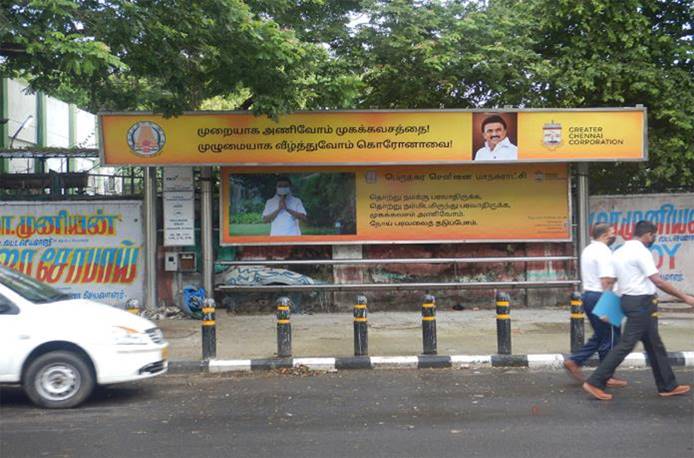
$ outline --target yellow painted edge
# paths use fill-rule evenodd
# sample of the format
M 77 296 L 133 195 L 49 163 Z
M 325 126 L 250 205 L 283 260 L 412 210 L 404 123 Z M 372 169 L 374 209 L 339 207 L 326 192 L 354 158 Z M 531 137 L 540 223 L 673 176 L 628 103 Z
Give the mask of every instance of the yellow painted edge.
M 585 314 L 583 313 L 571 313 L 570 316 L 572 318 L 584 318 L 585 316 Z
M 422 308 L 434 308 L 435 306 L 435 304 L 433 303 L 424 303 L 423 305 L 422 303 Z
M 215 324 L 215 320 L 204 320 L 203 322 L 202 320 L 202 325 L 205 326 L 214 326 Z
M 287 306 L 279 306 L 278 305 L 277 310 L 285 311 L 289 311 L 291 309 Z
M 367 307 L 366 305 L 362 304 L 355 304 L 354 307 L 356 309 L 366 309 Z
M 508 301 L 497 301 L 496 304 L 498 306 L 509 306 L 510 302 Z
M 291 321 L 287 319 L 283 319 L 281 320 L 277 320 L 277 324 L 289 324 L 290 322 Z
M 369 320 L 366 318 L 354 318 L 354 321 L 357 322 L 366 322 Z
M 499 320 L 506 320 L 510 319 L 510 315 L 508 314 L 497 314 L 496 318 Z
M 422 321 L 435 321 L 436 319 L 436 317 L 432 316 L 425 316 L 427 317 L 422 317 Z

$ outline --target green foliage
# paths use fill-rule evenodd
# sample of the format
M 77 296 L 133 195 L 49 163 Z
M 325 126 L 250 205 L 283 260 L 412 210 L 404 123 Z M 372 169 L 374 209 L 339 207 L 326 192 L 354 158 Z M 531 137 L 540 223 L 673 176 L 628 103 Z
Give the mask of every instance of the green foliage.
M 656 192 L 694 189 L 694 3 L 690 0 L 588 0 L 491 0 L 484 2 L 457 0 L 445 1 L 427 0 L 372 0 L 366 4 L 368 23 L 361 25 L 355 35 L 336 46 L 337 53 L 351 63 L 365 85 L 358 105 L 365 108 L 456 108 L 513 106 L 539 108 L 630 106 L 641 104 L 648 108 L 649 159 L 648 163 L 595 165 L 591 169 L 593 191 L 599 193 L 624 192 Z
M 271 115 L 299 109 L 344 106 L 354 96 L 358 81 L 349 75 L 331 69 L 335 63 L 323 46 L 301 38 L 311 35 L 310 29 L 296 31 L 275 21 L 272 16 L 275 11 L 285 25 L 289 2 L 276 2 L 286 8 L 267 8 L 273 2 L 245 2 L 241 0 L 169 0 L 165 2 L 152 0 L 32 0 L 3 3 L 1 26 L 0 71 L 3 76 L 22 77 L 35 89 L 64 96 L 90 110 L 150 110 L 170 115 L 199 108 L 204 100 L 219 97 L 229 100 L 248 94 L 240 107 Z M 346 22 L 348 8 L 340 7 L 341 1 L 303 1 L 295 12 L 312 11 L 315 17 L 318 5 L 334 5 L 331 30 Z M 331 78 L 337 74 L 337 85 Z
M 531 2 L 530 14 L 537 18 L 533 33 L 543 37 L 534 49 L 547 62 L 548 72 L 544 90 L 538 92 L 538 98 L 532 101 L 535 106 L 572 107 L 629 106 L 643 103 L 648 109 L 649 163 L 592 166 L 593 190 L 598 193 L 683 190 L 694 190 L 694 49 L 694 3 L 690 0 L 669 1 L 649 0 L 624 0 L 620 1 L 594 0 L 583 2 L 542 0 Z
M 262 216 L 262 212 L 231 212 L 231 224 L 263 224 Z
M 641 104 L 648 108 L 649 162 L 591 166 L 594 193 L 694 190 L 694 0 L 683 0 L 309 0 L 3 0 L 0 12 L 0 74 L 22 77 L 40 89 L 91 110 L 149 110 L 171 114 L 194 109 L 248 109 L 273 116 L 298 109 L 365 108 L 465 108 L 514 106 L 535 108 L 629 106 Z M 351 28 L 348 21 L 357 16 L 367 21 Z

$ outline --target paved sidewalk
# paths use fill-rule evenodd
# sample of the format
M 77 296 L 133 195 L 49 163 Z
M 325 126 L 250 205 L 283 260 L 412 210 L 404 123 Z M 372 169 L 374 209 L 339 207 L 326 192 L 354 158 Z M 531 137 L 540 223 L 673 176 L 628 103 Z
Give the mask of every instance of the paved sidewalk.
M 274 315 L 231 315 L 222 310 L 217 313 L 217 360 L 273 358 L 277 349 L 276 338 L 276 325 Z M 512 354 L 517 355 L 565 353 L 570 352 L 569 309 L 564 307 L 541 309 L 512 309 Z M 438 355 L 489 355 L 497 353 L 495 310 L 481 310 L 477 311 L 437 311 Z M 295 315 L 291 317 L 293 336 L 293 356 L 298 357 L 348 357 L 353 355 L 353 323 L 351 313 L 333 314 Z M 375 356 L 419 355 L 422 351 L 421 315 L 416 312 L 379 312 L 369 314 L 369 354 Z M 684 305 L 674 304 L 661 304 L 659 327 L 661 335 L 669 352 L 694 352 L 694 310 Z M 162 328 L 170 346 L 170 361 L 193 361 L 201 359 L 200 320 L 161 320 L 156 323 Z M 586 340 L 592 333 L 589 323 L 585 319 Z M 643 351 L 639 344 L 634 352 Z

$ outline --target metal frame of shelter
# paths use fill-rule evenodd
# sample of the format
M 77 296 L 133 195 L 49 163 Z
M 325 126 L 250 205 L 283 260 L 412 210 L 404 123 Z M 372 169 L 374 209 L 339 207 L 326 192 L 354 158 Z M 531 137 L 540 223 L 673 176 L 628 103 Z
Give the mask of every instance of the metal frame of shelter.
M 436 258 L 378 259 L 283 260 L 215 261 L 213 246 L 213 197 L 211 180 L 213 163 L 200 164 L 200 219 L 203 287 L 211 294 L 215 290 L 214 279 L 214 264 L 230 266 L 257 265 L 283 265 L 287 266 L 313 264 L 364 266 L 378 264 L 405 264 L 518 263 L 564 261 L 576 262 L 578 253 L 588 244 L 589 187 L 588 162 L 594 161 L 576 161 L 569 175 L 569 191 L 575 174 L 576 203 L 575 208 L 570 209 L 572 224 L 576 238 L 572 237 L 574 256 Z M 476 288 L 541 288 L 576 287 L 581 283 L 578 278 L 566 280 L 546 281 L 523 281 L 473 282 L 459 283 L 455 282 L 397 283 L 380 284 L 370 283 L 258 286 L 224 285 L 217 289 L 228 292 L 264 292 L 317 290 L 334 291 L 397 290 L 471 289 Z M 145 265 L 146 279 L 145 305 L 152 308 L 157 304 L 156 259 L 156 165 L 145 165 L 144 182 Z M 504 109 L 468 110 L 463 111 L 506 112 L 527 110 L 504 107 Z M 647 160 L 647 138 L 644 124 L 644 156 L 641 160 Z M 586 109 L 564 109 L 559 111 L 586 111 Z M 636 109 L 646 111 L 643 106 L 637 104 Z M 100 142 L 103 157 L 103 137 Z M 618 111 L 621 109 L 609 109 L 603 111 Z M 131 113 L 135 115 L 146 115 L 146 113 Z M 100 113 L 101 117 L 112 113 Z M 635 108 L 622 108 L 627 111 Z M 287 164 L 291 167 L 298 164 Z

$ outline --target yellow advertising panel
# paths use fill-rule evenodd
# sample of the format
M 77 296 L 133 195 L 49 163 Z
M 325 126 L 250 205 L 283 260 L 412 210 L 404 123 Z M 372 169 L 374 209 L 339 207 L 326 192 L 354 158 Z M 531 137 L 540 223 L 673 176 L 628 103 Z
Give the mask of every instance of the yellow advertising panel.
M 101 156 L 103 165 L 225 165 L 248 166 L 408 165 L 481 163 L 604 161 L 646 160 L 645 108 L 603 109 L 591 110 L 554 110 L 466 111 L 459 110 L 302 112 L 281 116 L 277 121 L 245 113 L 207 112 L 191 113 L 172 118 L 143 113 L 99 114 Z
M 220 206 L 221 243 L 227 245 L 270 245 L 340 243 L 527 241 L 569 241 L 571 237 L 568 166 L 564 164 L 512 165 L 362 167 L 296 168 L 222 168 Z

